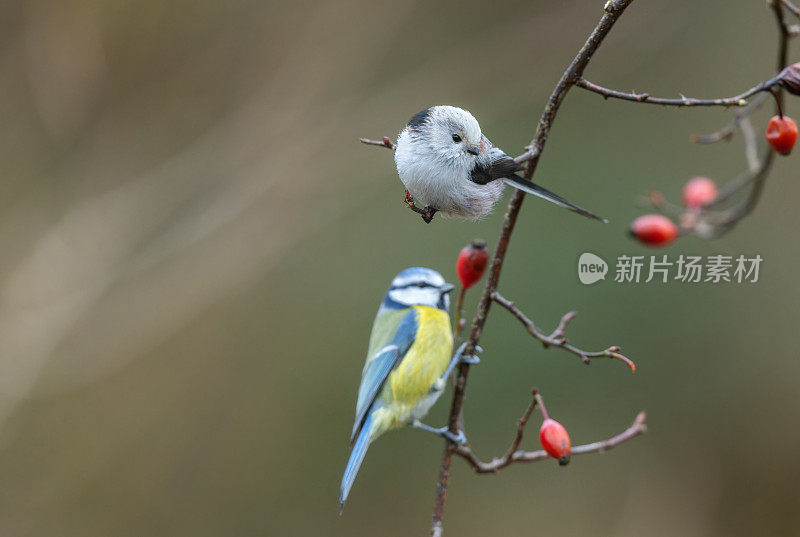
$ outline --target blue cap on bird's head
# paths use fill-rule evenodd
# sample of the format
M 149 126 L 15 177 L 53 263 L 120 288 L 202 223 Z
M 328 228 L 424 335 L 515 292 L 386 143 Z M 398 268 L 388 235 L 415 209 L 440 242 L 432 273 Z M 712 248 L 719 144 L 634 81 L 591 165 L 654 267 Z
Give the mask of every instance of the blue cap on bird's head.
M 449 311 L 449 292 L 455 287 L 445 281 L 441 274 L 432 269 L 421 267 L 413 267 L 404 270 L 397 275 L 392 282 L 390 288 L 385 296 L 382 306 L 387 308 L 396 309 L 404 308 L 416 305 L 422 305 Z

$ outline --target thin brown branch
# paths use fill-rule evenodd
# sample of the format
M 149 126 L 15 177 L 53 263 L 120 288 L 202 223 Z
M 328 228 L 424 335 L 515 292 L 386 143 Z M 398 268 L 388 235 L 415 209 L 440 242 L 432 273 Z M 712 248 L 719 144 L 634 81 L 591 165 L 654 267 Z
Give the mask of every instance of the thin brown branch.
M 468 445 L 459 446 L 456 450 L 456 454 L 464 459 L 477 474 L 496 473 L 514 463 L 531 462 L 536 462 L 551 458 L 544 450 L 526 451 L 516 449 L 519 443 L 514 450 L 501 457 L 485 463 L 479 459 Z M 647 429 L 645 412 L 641 411 L 636 417 L 631 426 L 621 433 L 605 440 L 573 447 L 571 451 L 571 456 L 603 452 L 608 451 L 619 445 L 645 433 Z M 521 434 L 518 427 L 517 437 Z
M 781 72 L 788 62 L 788 41 L 794 34 L 793 30 L 786 19 L 783 8 L 786 3 L 775 0 L 769 0 L 768 2 L 774 13 L 779 32 L 779 41 L 777 65 L 777 71 Z M 777 98 L 780 104 L 781 95 Z
M 632 361 L 620 353 L 620 348 L 616 345 L 599 352 L 588 352 L 569 344 L 565 334 L 566 325 L 578 314 L 573 311 L 564 315 L 555 331 L 551 335 L 546 335 L 536 327 L 535 323 L 510 301 L 506 299 L 495 291 L 492 295 L 492 299 L 511 313 L 522 323 L 530 335 L 542 343 L 545 348 L 554 347 L 562 349 L 578 357 L 588 365 L 593 358 L 609 358 L 623 361 L 633 372 L 637 368 Z
M 615 23 L 633 0 L 609 0 L 605 5 L 602 17 L 559 81 L 549 97 L 541 116 L 536 132 L 530 146 L 530 156 L 525 158 L 527 162 L 524 176 L 529 179 L 533 176 L 544 148 L 558 110 L 566 95 L 575 83 L 582 75 L 585 68 L 596 51 Z M 516 191 L 512 196 L 505 216 L 487 280 L 472 325 L 465 352 L 467 354 L 473 353 L 479 340 L 492 302 L 491 295 L 496 290 L 510 239 L 525 195 L 520 191 Z M 443 517 L 449 480 L 452 458 L 457 448 L 456 444 L 447 441 L 442 458 L 437 485 L 431 529 L 432 536 L 441 537 L 443 530 Z M 449 427 L 452 432 L 456 431 L 464 400 L 469 368 L 468 364 L 460 364 L 458 371 L 449 418 Z
M 533 412 L 537 405 L 541 400 L 538 396 L 538 390 L 535 388 L 532 389 L 532 398 L 530 403 L 521 417 L 517 421 L 516 434 L 503 458 L 509 460 L 518 449 L 522 442 L 525 428 Z
M 374 140 L 366 138 L 360 138 L 359 141 L 364 144 L 384 147 L 390 149 L 394 149 L 395 145 L 389 137 L 384 136 L 381 140 Z
M 460 285 L 455 305 L 455 310 L 456 312 L 454 326 L 454 341 L 458 342 L 466 322 L 463 315 L 463 306 L 466 293 L 466 288 Z
M 682 96 L 678 98 L 664 98 L 654 97 L 647 93 L 627 93 L 603 87 L 581 78 L 576 82 L 576 86 L 601 95 L 606 99 L 611 98 L 634 102 L 667 106 L 686 107 L 703 107 L 714 106 L 731 107 L 736 106 L 743 107 L 748 104 L 747 99 L 761 92 L 768 91 L 780 82 L 780 78 L 776 76 L 757 85 L 733 97 L 709 99 L 699 99 Z

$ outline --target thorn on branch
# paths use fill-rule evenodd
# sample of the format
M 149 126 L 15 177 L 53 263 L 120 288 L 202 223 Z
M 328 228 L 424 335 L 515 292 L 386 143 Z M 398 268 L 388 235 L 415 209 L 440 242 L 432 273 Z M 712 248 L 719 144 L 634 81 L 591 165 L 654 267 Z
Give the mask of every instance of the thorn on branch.
M 780 82 L 781 77 L 777 76 L 760 83 L 735 97 L 708 99 L 689 98 L 680 93 L 680 98 L 666 98 L 652 97 L 649 93 L 623 92 L 607 88 L 591 82 L 581 77 L 575 82 L 576 86 L 602 96 L 606 99 L 612 98 L 634 102 L 679 107 L 713 106 L 732 107 L 745 107 L 748 103 L 747 99 L 761 92 L 768 91 Z

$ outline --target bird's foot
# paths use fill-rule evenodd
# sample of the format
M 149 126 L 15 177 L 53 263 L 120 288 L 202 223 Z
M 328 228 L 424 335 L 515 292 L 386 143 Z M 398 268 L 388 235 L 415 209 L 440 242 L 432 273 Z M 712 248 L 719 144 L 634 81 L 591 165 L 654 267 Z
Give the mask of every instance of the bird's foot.
M 457 433 L 452 433 L 447 426 L 439 428 L 435 428 L 427 425 L 418 420 L 414 420 L 411 424 L 413 427 L 430 432 L 439 436 L 441 436 L 458 445 L 463 445 L 467 443 L 467 439 L 463 430 L 459 429 Z
M 418 208 L 415 204 L 414 199 L 411 195 L 408 190 L 405 190 L 404 197 L 404 202 L 408 208 L 415 212 L 419 214 L 425 223 L 430 223 L 434 216 L 438 209 L 426 206 L 422 209 Z
M 429 206 L 426 206 L 422 211 L 421 216 L 424 222 L 428 225 L 433 219 L 434 215 L 438 210 Z
M 476 365 L 480 363 L 480 359 L 477 355 L 478 353 L 482 353 L 483 351 L 482 347 L 476 345 L 474 353 L 471 355 L 464 354 L 464 351 L 468 343 L 465 342 L 460 345 L 455 354 L 454 358 L 456 358 L 458 362 L 463 363 L 470 365 Z

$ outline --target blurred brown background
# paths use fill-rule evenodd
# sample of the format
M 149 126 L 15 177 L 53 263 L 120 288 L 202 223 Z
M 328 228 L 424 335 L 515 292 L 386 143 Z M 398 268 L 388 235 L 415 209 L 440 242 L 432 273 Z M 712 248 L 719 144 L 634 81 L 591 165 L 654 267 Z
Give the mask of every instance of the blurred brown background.
M 432 104 L 456 104 L 474 111 L 489 137 L 512 153 L 528 142 L 547 94 L 602 12 L 603 0 L 548 2 L 339 2 L 6 0 L 0 11 L 0 534 L 28 536 L 423 535 L 427 532 L 442 441 L 414 431 L 394 432 L 373 445 L 341 519 L 336 501 L 368 333 L 376 307 L 394 273 L 410 265 L 430 265 L 453 281 L 455 253 L 474 236 L 495 242 L 503 209 L 477 225 L 438 218 L 428 227 L 402 205 L 402 192 L 389 151 L 359 145 L 358 136 L 394 136 L 412 114 Z M 619 254 L 651 254 L 624 236 L 640 194 L 657 187 L 675 199 L 686 178 L 705 173 L 721 182 L 745 167 L 740 138 L 711 148 L 690 145 L 688 134 L 714 130 L 728 121 L 731 111 L 666 109 L 608 101 L 576 89 L 559 117 L 537 176 L 544 185 L 612 220 L 604 227 L 537 200 L 526 201 L 499 288 L 548 330 L 567 309 L 579 309 L 570 338 L 585 349 L 619 344 L 640 366 L 635 375 L 610 360 L 585 367 L 572 357 L 535 345 L 508 314 L 496 309 L 486 327 L 483 362 L 471 375 L 466 415 L 471 443 L 484 458 L 503 452 L 533 384 L 542 388 L 552 414 L 568 427 L 576 444 L 601 439 L 624 429 L 641 408 L 649 413 L 650 433 L 605 455 L 577 458 L 565 469 L 551 463 L 515 467 L 495 476 L 475 476 L 456 461 L 446 516 L 447 535 L 725 536 L 800 534 L 797 320 L 799 316 L 796 156 L 778 160 L 757 213 L 724 239 L 708 243 L 689 236 L 665 252 L 671 254 L 759 254 L 765 259 L 758 284 L 579 284 L 574 266 L 581 251 L 592 251 L 611 261 Z M 705 97 L 735 94 L 774 73 L 775 24 L 762 0 L 638 0 L 622 18 L 586 73 L 589 79 L 621 89 Z M 448 394 L 427 420 L 437 425 L 445 420 Z M 534 424 L 526 446 L 536 447 Z

